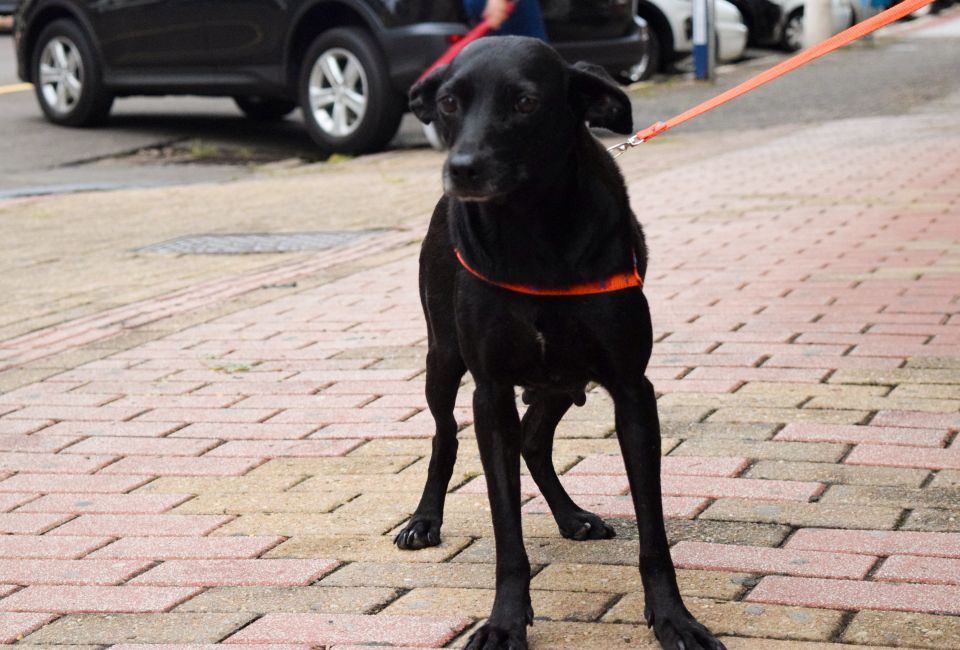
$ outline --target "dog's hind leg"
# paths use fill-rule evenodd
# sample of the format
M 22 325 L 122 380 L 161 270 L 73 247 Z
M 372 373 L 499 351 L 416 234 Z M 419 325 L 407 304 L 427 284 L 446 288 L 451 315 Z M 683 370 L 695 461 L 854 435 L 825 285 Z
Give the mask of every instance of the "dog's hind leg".
M 613 394 L 615 405 L 617 432 L 628 476 L 636 514 L 640 545 L 639 565 L 645 598 L 645 618 L 654 631 L 662 647 L 668 650 L 725 650 L 725 646 L 689 613 L 681 599 L 665 531 L 662 506 L 660 471 L 661 459 L 661 440 L 654 386 L 644 377 L 638 386 L 622 387 Z
M 598 516 L 579 507 L 568 494 L 557 476 L 552 457 L 554 436 L 557 425 L 573 403 L 573 398 L 566 394 L 538 392 L 531 396 L 530 404 L 522 420 L 523 446 L 522 453 L 530 473 L 547 502 L 563 537 L 579 541 L 612 538 L 616 532 Z
M 460 382 L 466 370 L 458 349 L 448 346 L 431 345 L 427 358 L 426 371 L 426 398 L 436 426 L 426 481 L 420 502 L 413 516 L 401 532 L 396 535 L 394 542 L 400 549 L 415 550 L 439 544 L 445 497 L 456 459 L 458 445 L 457 436 L 458 427 L 454 414 L 454 407 Z

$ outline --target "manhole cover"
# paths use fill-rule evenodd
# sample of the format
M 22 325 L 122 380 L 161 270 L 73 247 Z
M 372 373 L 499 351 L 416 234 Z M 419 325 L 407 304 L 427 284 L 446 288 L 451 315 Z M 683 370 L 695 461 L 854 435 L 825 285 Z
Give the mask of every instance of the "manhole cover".
M 293 233 L 208 234 L 188 235 L 138 248 L 135 252 L 184 254 L 255 254 L 326 250 L 347 243 L 381 234 L 384 230 L 361 230 L 359 231 L 328 231 Z

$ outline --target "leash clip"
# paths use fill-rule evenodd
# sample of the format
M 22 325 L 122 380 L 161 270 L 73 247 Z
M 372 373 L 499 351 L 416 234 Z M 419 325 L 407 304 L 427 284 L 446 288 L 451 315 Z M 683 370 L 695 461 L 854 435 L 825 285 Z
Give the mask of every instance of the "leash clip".
M 626 140 L 607 149 L 607 152 L 611 154 L 614 159 L 615 159 L 630 149 L 643 143 L 645 139 L 639 139 L 636 134 Z
M 636 133 L 625 141 L 607 149 L 607 153 L 612 153 L 613 158 L 617 158 L 628 150 L 645 142 L 655 136 L 665 131 L 669 128 L 666 123 L 659 121 L 649 127 Z

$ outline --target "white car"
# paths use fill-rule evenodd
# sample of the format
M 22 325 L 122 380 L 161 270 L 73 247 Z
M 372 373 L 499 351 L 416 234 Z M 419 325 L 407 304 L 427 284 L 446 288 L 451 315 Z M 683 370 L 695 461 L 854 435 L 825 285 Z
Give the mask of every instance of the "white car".
M 782 8 L 781 18 L 774 30 L 774 40 L 787 51 L 797 51 L 804 47 L 803 38 L 803 22 L 804 0 L 772 0 Z M 854 13 L 848 0 L 832 0 L 832 33 L 836 34 L 851 26 L 854 22 Z
M 693 50 L 692 35 L 692 0 L 640 0 L 637 14 L 647 21 L 651 40 L 651 57 L 656 57 L 649 67 L 654 70 L 661 69 L 690 54 Z M 741 57 L 746 47 L 748 32 L 740 11 L 727 0 L 716 0 L 717 48 L 717 57 L 719 61 L 732 61 Z

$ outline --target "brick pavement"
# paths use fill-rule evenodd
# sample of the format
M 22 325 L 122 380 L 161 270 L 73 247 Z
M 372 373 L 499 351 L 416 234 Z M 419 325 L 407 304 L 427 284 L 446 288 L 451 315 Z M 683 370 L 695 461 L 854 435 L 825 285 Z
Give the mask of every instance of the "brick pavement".
M 662 397 L 665 504 L 680 585 L 690 608 L 734 649 L 799 650 L 893 647 L 960 648 L 960 228 L 960 134 L 954 122 L 960 95 L 909 116 L 847 120 L 769 134 L 727 152 L 695 148 L 667 171 L 643 172 L 662 145 L 653 142 L 621 159 L 653 253 L 647 285 L 658 335 L 650 375 Z M 188 321 L 160 335 L 0 395 L 0 640 L 35 646 L 142 648 L 458 647 L 492 602 L 494 547 L 465 388 L 457 411 L 464 429 L 440 547 L 415 553 L 396 551 L 389 539 L 414 508 L 425 475 L 431 425 L 422 397 L 424 330 L 417 300 L 415 253 L 402 243 L 422 234 L 422 221 L 393 240 L 396 254 L 212 318 Z M 637 544 L 607 396 L 595 390 L 559 429 L 555 459 L 574 498 L 610 518 L 620 534 L 613 540 L 583 543 L 561 539 L 533 484 L 524 479 L 524 527 L 534 569 L 532 648 L 655 647 L 642 619 L 642 589 L 635 566 Z M 163 314 L 163 305 L 145 300 L 145 313 Z

